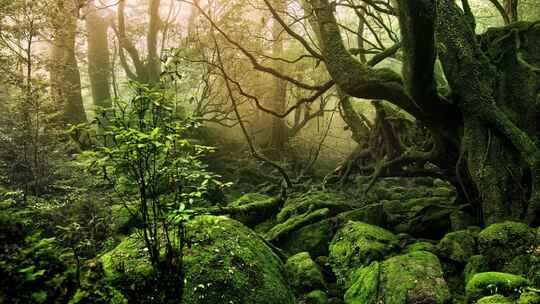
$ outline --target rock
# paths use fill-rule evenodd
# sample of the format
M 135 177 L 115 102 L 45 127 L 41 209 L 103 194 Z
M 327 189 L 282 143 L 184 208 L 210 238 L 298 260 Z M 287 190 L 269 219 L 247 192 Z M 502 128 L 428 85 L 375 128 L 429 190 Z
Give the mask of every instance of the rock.
M 478 273 L 472 276 L 466 285 L 465 291 L 468 302 L 473 302 L 485 296 L 492 295 L 496 293 L 507 296 L 518 292 L 520 288 L 530 285 L 529 281 L 523 277 L 511 274 L 498 272 L 485 272 L 481 273 Z
M 510 299 L 501 295 L 496 294 L 498 295 L 487 296 L 489 297 L 484 297 L 477 301 L 476 304 L 513 304 L 514 302 Z
M 437 246 L 431 243 L 424 241 L 419 241 L 407 246 L 404 250 L 405 253 L 408 253 L 416 251 L 425 251 L 437 254 L 438 252 Z
M 408 233 L 417 238 L 439 239 L 451 230 L 450 214 L 459 208 L 452 205 L 453 201 L 444 197 L 424 197 L 409 199 L 404 202 L 399 200 L 389 201 L 383 201 L 384 210 L 387 216 L 388 222 L 388 226 L 393 231 L 400 233 Z
M 324 292 L 320 290 L 315 290 L 311 292 L 305 295 L 304 295 L 299 304 L 327 304 L 328 302 L 328 297 L 325 292 Z
M 476 240 L 474 236 L 470 231 L 466 230 L 461 230 L 459 231 L 453 232 L 446 234 L 437 246 L 440 255 L 453 261 L 463 264 L 467 263 L 470 257 L 474 255 L 476 251 Z
M 394 253 L 398 247 L 398 238 L 390 232 L 380 227 L 361 222 L 356 222 L 350 221 L 339 230 L 334 237 L 330 245 L 329 256 L 330 263 L 335 274 L 339 285 L 349 287 L 349 275 L 352 270 L 368 265 L 373 261 L 380 261 L 390 254 Z
M 295 216 L 299 216 L 311 211 L 319 209 L 328 208 L 332 212 L 330 216 L 359 207 L 352 203 L 348 202 L 347 198 L 339 193 L 332 193 L 325 191 L 310 191 L 288 199 L 281 210 L 277 215 L 277 219 L 280 224 Z
M 226 215 L 238 221 L 251 228 L 275 216 L 279 209 L 283 206 L 283 200 L 279 197 L 272 197 L 258 193 L 249 193 L 242 196 L 227 206 L 223 207 L 212 207 L 203 209 L 201 213 L 216 215 Z
M 465 283 L 466 283 L 477 273 L 485 272 L 489 271 L 489 267 L 488 262 L 486 257 L 482 255 L 475 255 L 471 257 L 470 256 L 469 260 L 466 265 L 463 272 L 464 274 Z
M 287 283 L 282 262 L 258 235 L 240 223 L 226 217 L 210 216 L 206 215 L 197 217 L 191 221 L 186 229 L 190 242 L 190 246 L 184 250 L 184 260 L 185 280 L 184 295 L 182 303 L 188 304 L 203 303 L 236 303 L 291 304 L 295 303 L 294 296 Z M 146 294 L 159 303 L 159 298 L 155 299 L 153 291 L 160 291 L 160 283 L 153 280 L 153 270 L 148 260 L 144 244 L 141 239 L 134 235 L 125 240 L 113 250 L 102 257 L 105 273 L 108 279 L 119 279 L 135 288 L 136 295 L 142 297 Z
M 315 223 L 324 219 L 330 214 L 330 210 L 327 208 L 324 208 L 313 211 L 308 211 L 304 214 L 288 218 L 285 222 L 276 225 L 265 234 L 265 239 L 271 242 L 275 242 L 279 241 L 279 238 L 291 232 L 299 229 L 305 226 Z
M 313 258 L 320 256 L 327 256 L 329 245 L 336 231 L 345 223 L 349 221 L 360 221 L 369 223 L 375 225 L 384 225 L 386 220 L 382 204 L 371 204 L 354 210 L 343 212 L 333 217 L 328 218 L 313 224 L 308 225 L 284 235 L 282 235 L 276 245 L 290 254 L 294 254 L 305 251 L 309 252 Z
M 346 304 L 375 304 L 378 296 L 380 280 L 380 262 L 374 261 L 368 266 L 360 268 L 354 273 L 352 278 L 353 284 L 346 292 L 344 298 Z
M 300 294 L 318 289 L 326 289 L 326 288 L 322 272 L 318 265 L 313 261 L 308 252 L 302 252 L 290 257 L 285 264 L 285 275 L 290 285 L 295 288 L 298 294 Z
M 531 291 L 526 291 L 521 294 L 517 302 L 517 304 L 540 304 L 540 294 L 539 292 Z
M 345 294 L 345 304 L 376 304 L 380 303 L 397 304 L 410 304 L 414 303 L 437 304 L 444 304 L 449 302 L 450 298 L 450 293 L 447 285 L 444 279 L 440 263 L 437 257 L 432 253 L 420 251 L 415 251 L 410 253 L 390 258 L 383 262 L 373 262 L 369 265 L 357 270 L 353 276 L 354 282 Z
M 512 261 L 516 257 L 529 254 L 531 248 L 534 244 L 536 238 L 534 229 L 523 223 L 506 221 L 505 222 L 493 224 L 481 231 L 478 237 L 479 253 L 487 257 L 491 268 L 495 270 L 500 271 Z

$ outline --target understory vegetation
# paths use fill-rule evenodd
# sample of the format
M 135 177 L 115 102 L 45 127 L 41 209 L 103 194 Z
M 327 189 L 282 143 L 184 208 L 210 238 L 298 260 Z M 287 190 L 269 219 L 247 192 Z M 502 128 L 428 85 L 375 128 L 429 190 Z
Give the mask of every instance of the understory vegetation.
M 172 1 L 161 0 L 0 0 L 0 304 L 52 303 L 323 304 L 540 304 L 540 2 L 536 0 L 297 0 Z

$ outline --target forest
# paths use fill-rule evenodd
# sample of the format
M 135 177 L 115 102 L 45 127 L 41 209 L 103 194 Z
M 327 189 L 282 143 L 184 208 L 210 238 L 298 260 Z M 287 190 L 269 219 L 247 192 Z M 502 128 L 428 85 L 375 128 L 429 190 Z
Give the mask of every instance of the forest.
M 257 304 L 540 304 L 540 0 L 0 0 L 0 304 L 38 303 L 95 304 L 102 303 Z

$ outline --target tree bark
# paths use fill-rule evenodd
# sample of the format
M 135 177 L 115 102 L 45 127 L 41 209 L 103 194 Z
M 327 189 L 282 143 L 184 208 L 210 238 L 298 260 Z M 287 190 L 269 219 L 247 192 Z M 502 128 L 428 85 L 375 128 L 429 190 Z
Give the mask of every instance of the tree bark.
M 73 1 L 59 0 L 54 1 L 54 11 L 51 17 L 51 21 L 53 34 L 49 66 L 52 97 L 58 105 L 63 115 L 63 123 L 68 124 L 74 124 L 83 123 L 87 121 L 82 99 L 80 74 L 76 57 L 75 44 L 77 25 L 76 13 L 78 8 Z
M 88 48 L 88 65 L 93 101 L 95 106 L 103 108 L 109 108 L 112 104 L 110 85 L 111 67 L 109 50 L 108 35 L 107 31 L 108 29 L 107 12 L 97 8 L 94 1 L 88 2 L 88 11 L 86 15 L 87 38 Z

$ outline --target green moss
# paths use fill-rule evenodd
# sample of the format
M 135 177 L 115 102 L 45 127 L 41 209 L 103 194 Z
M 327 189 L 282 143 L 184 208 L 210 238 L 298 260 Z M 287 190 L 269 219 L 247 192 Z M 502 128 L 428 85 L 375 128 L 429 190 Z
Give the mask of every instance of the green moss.
M 491 295 L 493 296 L 484 297 L 477 301 L 476 304 L 512 304 L 513 302 L 512 300 L 501 295 Z
M 328 297 L 325 292 L 324 292 L 320 290 L 314 290 L 309 293 L 305 295 L 304 294 L 303 301 L 300 303 L 309 304 L 327 304 L 328 302 Z
M 188 236 L 192 241 L 192 245 L 185 253 L 186 284 L 184 292 L 184 304 L 199 303 L 294 303 L 294 298 L 283 276 L 283 266 L 280 260 L 264 242 L 253 232 L 238 222 L 224 217 L 206 216 L 199 216 L 187 228 Z
M 407 246 L 403 252 L 408 253 L 416 251 L 425 251 L 430 252 L 436 254 L 438 250 L 436 246 L 436 245 L 433 244 L 425 241 L 419 241 L 421 242 L 416 242 L 412 244 Z
M 285 264 L 285 275 L 290 285 L 294 287 L 299 294 L 305 292 L 317 289 L 326 289 L 326 288 L 322 272 L 318 265 L 312 260 L 308 252 L 302 252 L 290 257 Z
M 351 272 L 360 267 L 365 266 L 374 261 L 382 260 L 387 256 L 397 250 L 398 246 L 398 238 L 390 232 L 380 227 L 361 222 L 353 222 L 349 222 L 336 233 L 330 245 L 330 252 L 329 256 L 330 262 L 338 280 L 338 284 L 347 288 L 350 284 L 349 276 Z
M 528 292 L 523 292 L 520 296 L 517 302 L 517 304 L 540 304 L 540 294 L 539 292 L 531 291 L 526 291 Z
M 473 275 L 466 285 L 466 296 L 469 302 L 471 302 L 481 298 L 481 297 L 491 295 L 496 293 L 504 295 L 511 295 L 519 292 L 520 288 L 530 285 L 530 282 L 526 279 L 520 276 L 506 273 L 494 272 L 484 272 Z
M 478 245 L 480 253 L 488 258 L 491 268 L 500 271 L 513 260 L 517 256 L 529 254 L 531 246 L 534 244 L 536 236 L 534 230 L 525 224 L 508 221 L 491 225 L 479 233 L 478 240 Z
M 465 283 L 466 283 L 477 273 L 485 272 L 489 271 L 489 267 L 488 262 L 486 257 L 482 255 L 475 255 L 471 257 L 470 257 L 467 263 L 463 272 L 464 274 Z
M 305 226 L 297 230 L 291 232 L 281 237 L 277 245 L 290 254 L 294 254 L 305 251 L 309 252 L 312 257 L 327 256 L 329 245 L 336 231 L 342 223 L 346 223 L 349 221 L 360 221 L 369 223 L 375 225 L 383 225 L 386 221 L 386 216 L 383 209 L 382 204 L 372 204 L 361 208 L 349 211 L 343 212 L 333 217 L 325 219 L 316 223 Z
M 375 261 L 368 266 L 360 268 L 352 275 L 352 281 L 354 282 L 346 292 L 344 298 L 346 304 L 377 304 L 379 286 L 380 272 L 380 263 Z
M 423 303 L 447 303 L 450 299 L 450 294 L 444 278 L 440 263 L 437 257 L 432 253 L 420 251 L 415 251 L 408 254 L 392 257 L 383 262 L 373 262 L 368 266 L 358 269 L 351 278 L 355 281 L 345 294 L 345 303 L 350 304 L 375 304 L 379 303 L 392 304 Z
M 325 256 L 328 254 L 328 246 L 334 234 L 334 223 L 329 219 L 328 219 L 304 227 L 290 233 L 282 239 L 280 241 L 277 246 L 290 254 L 294 254 L 305 251 L 309 252 L 312 257 Z
M 381 291 L 379 297 L 385 298 L 385 303 L 392 304 L 419 303 L 447 303 L 450 298 L 448 287 L 443 277 L 442 269 L 438 259 L 434 254 L 427 252 L 418 251 L 407 254 L 394 257 L 387 260 L 382 264 L 383 274 L 381 281 Z
M 325 191 L 310 191 L 306 193 L 299 194 L 290 198 L 286 201 L 284 206 L 277 216 L 278 222 L 282 223 L 295 216 L 302 215 L 310 211 L 327 208 L 331 211 L 331 216 L 338 214 L 338 213 L 353 209 L 355 206 L 351 205 L 343 195 L 339 193 L 332 193 Z
M 269 241 L 276 241 L 282 236 L 300 228 L 307 225 L 312 224 L 325 218 L 329 215 L 330 211 L 328 208 L 324 208 L 311 211 L 311 210 L 301 215 L 295 216 L 288 219 L 284 222 L 276 225 L 265 234 L 265 238 Z
M 294 303 L 294 297 L 283 275 L 283 266 L 281 261 L 259 236 L 239 222 L 225 217 L 209 216 L 199 216 L 190 222 L 186 230 L 190 245 L 184 250 L 184 263 L 185 277 L 184 304 L 207 303 L 261 303 L 265 304 Z M 143 243 L 139 238 L 134 236 L 125 239 L 112 251 L 101 257 L 106 275 L 109 279 L 127 278 L 135 282 L 152 279 L 152 268 L 148 262 Z M 141 294 L 152 292 L 151 288 L 147 290 L 137 290 Z
M 460 231 L 452 232 L 445 235 L 443 239 L 439 242 L 438 246 L 439 254 L 449 259 L 459 263 L 465 264 L 471 256 L 475 255 L 476 249 L 476 240 L 474 236 L 470 231 L 466 230 L 462 230 Z
M 229 204 L 232 206 L 236 207 L 254 203 L 261 201 L 265 201 L 273 198 L 267 195 L 255 192 L 253 193 L 248 193 L 241 196 Z

